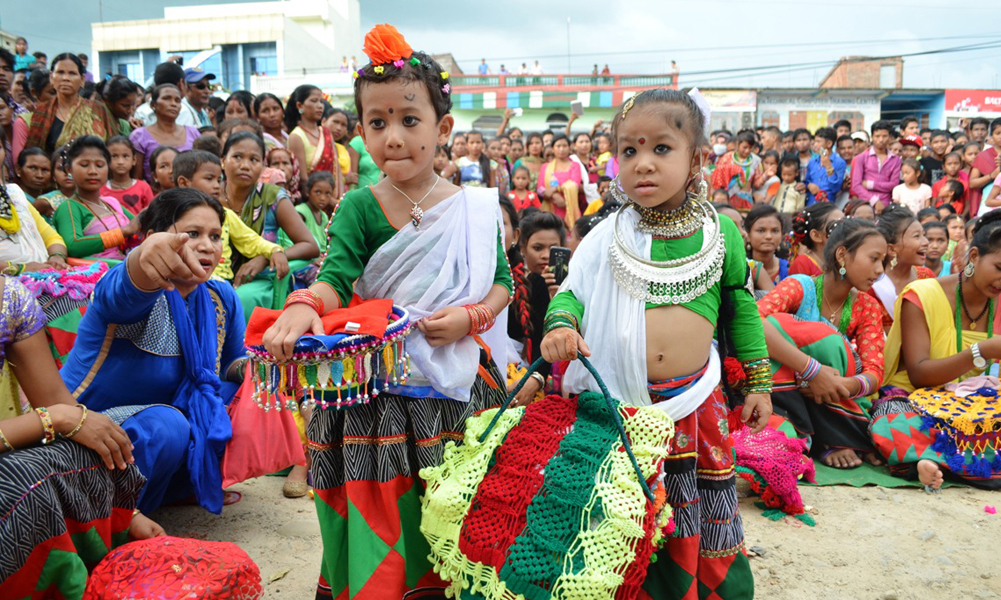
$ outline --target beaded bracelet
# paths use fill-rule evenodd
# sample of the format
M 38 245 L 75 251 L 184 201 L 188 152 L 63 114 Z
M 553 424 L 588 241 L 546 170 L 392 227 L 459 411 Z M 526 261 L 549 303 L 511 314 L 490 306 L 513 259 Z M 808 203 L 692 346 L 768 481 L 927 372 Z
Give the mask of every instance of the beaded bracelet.
M 807 364 L 803 371 L 797 374 L 800 380 L 811 381 L 819 375 L 822 366 L 820 362 L 809 356 Z
M 868 378 L 862 375 L 856 375 L 851 378 L 859 381 L 860 385 L 860 389 L 859 393 L 854 396 L 854 398 L 859 398 L 871 396 L 873 392 L 873 387 Z
M 325 308 L 323 300 L 314 292 L 308 289 L 292 291 L 287 297 L 283 308 L 287 308 L 294 304 L 305 304 L 313 308 L 316 313 L 321 316 L 325 314 Z
M 71 439 L 81 430 L 85 423 L 88 415 L 88 409 L 85 405 L 80 404 L 76 405 L 82 408 L 82 416 L 80 420 L 76 426 L 72 431 L 67 434 L 61 436 L 66 439 Z
M 487 304 L 482 303 L 473 305 L 467 305 L 463 306 L 470 318 L 471 324 L 468 335 L 479 335 L 489 330 L 493 325 L 496 319 L 493 309 Z
M 14 447 L 10 444 L 1 428 L 0 431 L 0 443 L 10 452 L 14 451 Z
M 43 427 L 44 437 L 42 441 L 43 444 L 49 444 L 56 440 L 56 436 L 51 417 L 46 407 L 40 407 L 35 409 L 35 411 L 39 416 Z

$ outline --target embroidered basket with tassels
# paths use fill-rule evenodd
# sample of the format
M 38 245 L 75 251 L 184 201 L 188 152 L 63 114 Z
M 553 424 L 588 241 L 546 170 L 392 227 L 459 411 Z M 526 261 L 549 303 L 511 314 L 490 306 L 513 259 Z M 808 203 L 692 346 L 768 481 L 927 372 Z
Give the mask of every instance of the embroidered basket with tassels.
M 291 361 L 278 362 L 257 339 L 274 319 L 257 322 L 258 316 L 281 312 L 256 309 L 248 326 L 247 351 L 251 358 L 255 402 L 265 411 L 295 408 L 295 398 L 304 399 L 308 406 L 338 409 L 368 402 L 387 387 L 405 383 L 410 371 L 405 341 L 412 328 L 408 311 L 385 300 L 373 300 L 338 310 L 347 313 L 337 318 L 337 323 L 324 336 L 304 335 L 297 340 Z M 358 322 L 371 321 L 372 315 L 358 316 L 357 322 L 351 320 L 351 311 L 379 309 L 378 303 L 388 303 L 386 309 L 376 319 L 382 322 L 374 329 L 378 334 L 350 333 L 358 330 Z M 336 311 L 331 311 L 323 317 L 326 322 Z
M 950 470 L 962 476 L 978 479 L 989 479 L 1001 476 L 1001 453 L 998 448 L 1001 435 L 1001 402 L 998 397 L 998 390 L 990 387 L 982 387 L 964 398 L 940 387 L 919 389 L 910 394 L 908 401 L 921 416 L 923 429 L 936 430 L 931 448 L 943 455 Z
M 449 583 L 446 594 L 488 600 L 630 600 L 638 595 L 652 556 L 674 529 L 663 483 L 663 466 L 674 431 L 672 420 L 660 409 L 627 406 L 612 398 L 590 363 L 581 358 L 600 386 L 602 393 L 584 393 L 574 400 L 551 395 L 524 408 L 506 409 L 515 395 L 543 361 L 536 361 L 502 407 L 486 410 L 468 420 L 463 445 L 447 444 L 442 465 L 420 471 L 426 483 L 421 528 L 431 547 L 430 558 L 440 576 Z

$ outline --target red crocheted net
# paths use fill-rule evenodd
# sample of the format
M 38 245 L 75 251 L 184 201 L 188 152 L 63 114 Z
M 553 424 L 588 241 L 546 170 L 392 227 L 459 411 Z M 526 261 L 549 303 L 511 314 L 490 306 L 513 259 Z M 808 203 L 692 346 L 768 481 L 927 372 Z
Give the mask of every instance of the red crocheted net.
M 230 542 L 217 542 L 171 537 L 158 537 L 124 545 L 110 552 L 93 571 L 88 581 L 83 600 L 122 600 L 138 598 L 198 598 L 202 600 L 259 600 L 263 595 L 259 568 L 239 546 Z
M 737 458 L 738 474 L 751 483 L 752 489 L 761 496 L 766 505 L 772 508 L 778 508 L 791 515 L 804 513 L 804 505 L 797 486 L 800 475 L 808 482 L 814 482 L 815 470 L 813 462 L 806 454 L 806 443 L 802 440 L 789 438 L 784 434 L 770 426 L 756 434 L 752 434 L 750 429 L 745 427 L 732 432 L 733 446 Z M 740 467 L 751 470 L 764 480 L 764 486 L 750 474 L 739 471 Z

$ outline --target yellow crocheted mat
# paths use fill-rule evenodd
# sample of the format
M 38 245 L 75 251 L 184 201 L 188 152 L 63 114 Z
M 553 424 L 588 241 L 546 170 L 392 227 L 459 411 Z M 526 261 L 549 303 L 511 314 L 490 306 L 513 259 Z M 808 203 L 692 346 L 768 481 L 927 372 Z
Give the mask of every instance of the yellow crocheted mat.
M 1001 431 L 1001 403 L 995 392 L 994 396 L 980 391 L 988 392 L 989 388 L 984 388 L 975 393 L 965 397 L 960 397 L 940 387 L 918 389 L 911 394 L 908 399 L 918 412 L 939 419 L 959 433 L 969 436 L 980 436 Z

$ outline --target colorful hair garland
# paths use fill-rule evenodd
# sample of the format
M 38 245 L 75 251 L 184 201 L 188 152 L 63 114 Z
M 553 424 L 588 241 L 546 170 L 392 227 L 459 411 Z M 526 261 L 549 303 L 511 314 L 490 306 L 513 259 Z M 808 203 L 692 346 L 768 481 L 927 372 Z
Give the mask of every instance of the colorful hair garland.
M 366 69 L 370 68 L 372 73 L 379 76 L 387 75 L 386 65 L 391 65 L 397 69 L 403 69 L 408 61 L 414 67 L 422 66 L 427 69 L 433 68 L 433 64 L 429 61 L 422 61 L 414 55 L 413 49 L 406 41 L 403 36 L 394 26 L 387 24 L 378 24 L 365 35 L 363 50 L 370 60 L 370 65 L 363 67 L 354 73 L 354 79 L 366 75 Z M 439 75 L 442 83 L 441 89 L 444 94 L 448 95 L 452 88 L 447 81 L 449 77 L 448 72 L 443 71 Z

